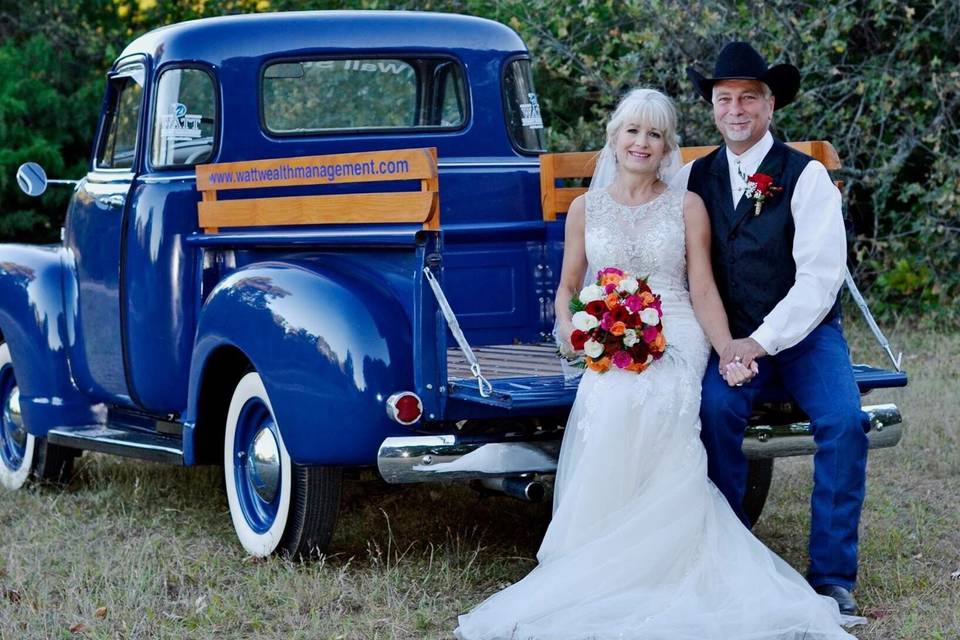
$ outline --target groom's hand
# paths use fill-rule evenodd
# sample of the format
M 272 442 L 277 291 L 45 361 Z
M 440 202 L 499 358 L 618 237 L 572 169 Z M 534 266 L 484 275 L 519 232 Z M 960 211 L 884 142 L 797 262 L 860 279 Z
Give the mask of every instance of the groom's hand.
M 752 369 L 753 362 L 759 358 L 767 355 L 767 353 L 761 345 L 751 338 L 746 338 L 732 340 L 723 351 L 720 355 L 720 367 L 723 371 L 729 363 L 740 362 L 748 369 Z

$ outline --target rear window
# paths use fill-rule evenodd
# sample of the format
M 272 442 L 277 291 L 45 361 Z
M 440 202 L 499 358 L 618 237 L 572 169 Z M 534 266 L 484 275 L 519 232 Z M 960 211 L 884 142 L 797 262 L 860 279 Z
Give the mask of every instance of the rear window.
M 508 64 L 504 72 L 502 86 L 504 99 L 506 123 L 512 143 L 517 150 L 527 153 L 540 153 L 546 150 L 546 141 L 538 97 L 535 91 L 529 59 L 515 59 Z
M 261 86 L 261 97 L 264 126 L 272 133 L 286 135 L 355 131 L 422 129 L 454 129 L 463 126 L 467 117 L 466 89 L 462 70 L 456 61 L 443 58 L 384 58 L 284 61 L 271 64 L 264 68 Z

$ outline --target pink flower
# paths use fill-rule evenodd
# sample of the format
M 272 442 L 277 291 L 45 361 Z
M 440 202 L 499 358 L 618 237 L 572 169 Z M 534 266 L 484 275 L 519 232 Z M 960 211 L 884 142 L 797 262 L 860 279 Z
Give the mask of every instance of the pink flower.
M 600 327 L 606 331 L 609 331 L 615 321 L 616 321 L 612 314 L 608 310 L 603 316 L 600 323 Z
M 624 276 L 625 272 L 617 268 L 612 267 L 608 267 L 603 269 L 598 272 L 598 280 L 602 279 L 606 275 Z
M 624 369 L 633 364 L 633 360 L 631 356 L 628 352 L 623 351 L 619 351 L 613 356 L 612 360 L 614 365 L 621 369 Z
M 617 288 L 617 284 L 615 283 L 609 283 L 604 286 L 604 290 L 607 295 L 614 292 Z
M 643 303 L 640 297 L 636 295 L 631 295 L 625 299 L 624 304 L 630 312 L 637 313 L 643 309 Z
M 648 326 L 643 329 L 643 340 L 649 344 L 653 342 L 657 338 L 658 330 L 656 326 Z

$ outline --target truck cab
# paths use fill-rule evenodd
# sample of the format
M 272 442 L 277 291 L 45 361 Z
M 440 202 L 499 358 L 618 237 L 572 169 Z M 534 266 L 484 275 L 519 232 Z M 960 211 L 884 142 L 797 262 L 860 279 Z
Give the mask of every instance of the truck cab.
M 540 494 L 539 476 L 554 473 L 560 439 L 577 383 L 562 376 L 550 336 L 562 251 L 562 222 L 544 213 L 541 162 L 545 137 L 527 49 L 513 30 L 490 20 L 443 14 L 367 11 L 280 13 L 205 19 L 164 27 L 137 38 L 121 54 L 107 76 L 104 103 L 87 174 L 75 185 L 59 246 L 0 245 L 0 399 L 4 405 L 0 481 L 13 490 L 35 477 L 65 481 L 78 454 L 90 450 L 184 465 L 223 465 L 231 519 L 247 553 L 307 555 L 326 546 L 333 531 L 345 470 L 372 469 L 388 482 L 465 481 L 530 500 Z M 758 460 L 806 452 L 802 418 L 784 409 L 756 428 L 791 425 L 794 431 L 778 431 L 792 447 L 755 451 Z M 895 406 L 874 411 L 874 447 L 897 443 L 902 421 Z M 878 387 L 906 384 L 905 374 L 869 369 Z M 18 177 L 27 190 L 43 192 L 43 173 L 28 167 Z

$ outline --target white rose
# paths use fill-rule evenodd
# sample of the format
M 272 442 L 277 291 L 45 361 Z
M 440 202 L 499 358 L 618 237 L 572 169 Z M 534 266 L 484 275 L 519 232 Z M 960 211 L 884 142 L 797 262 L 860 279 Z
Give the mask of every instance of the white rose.
M 638 342 L 639 338 L 635 329 L 627 329 L 624 333 L 623 338 L 622 338 L 624 346 L 628 347 L 628 348 L 633 346 Z
M 599 323 L 598 319 L 585 311 L 579 311 L 572 316 L 572 323 L 574 328 L 585 332 L 597 327 Z
M 592 358 L 597 358 L 604 353 L 604 345 L 592 339 L 586 341 L 584 345 L 584 351 L 586 355 Z
M 643 323 L 647 325 L 657 325 L 660 320 L 659 314 L 655 308 L 649 307 L 640 312 L 640 318 Z
M 594 284 L 585 287 L 580 291 L 579 296 L 580 301 L 584 304 L 594 301 L 603 299 L 605 295 L 604 289 L 598 285 Z
M 618 290 L 629 294 L 633 294 L 637 291 L 639 287 L 639 283 L 635 278 L 631 277 L 624 277 L 620 282 L 618 286 Z

